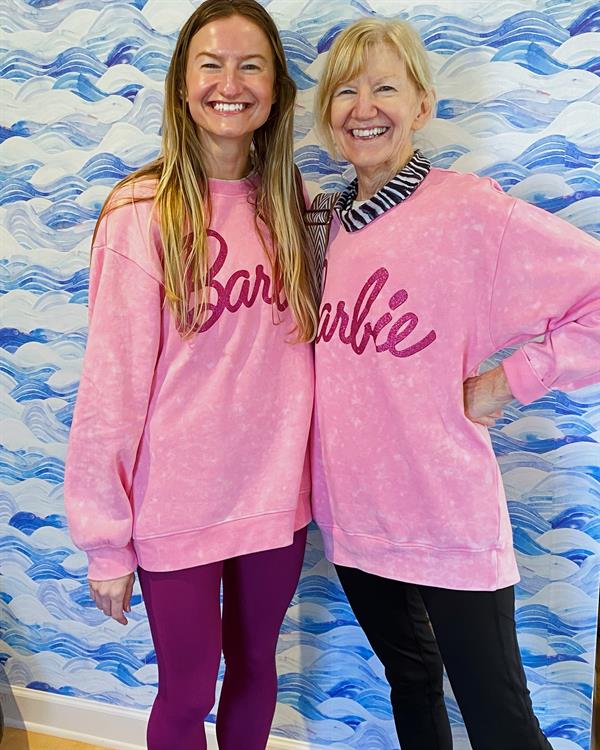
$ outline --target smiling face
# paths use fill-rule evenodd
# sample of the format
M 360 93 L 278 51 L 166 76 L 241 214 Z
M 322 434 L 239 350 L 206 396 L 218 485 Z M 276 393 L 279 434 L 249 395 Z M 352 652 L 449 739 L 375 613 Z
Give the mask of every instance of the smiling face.
M 265 123 L 269 116 L 274 99 L 275 67 L 270 43 L 265 33 L 250 20 L 242 16 L 236 15 L 216 20 L 203 26 L 192 38 L 188 54 L 185 79 L 186 99 L 191 117 L 196 124 L 201 141 L 205 147 L 217 146 L 221 149 L 249 151 L 253 133 Z
M 334 142 L 341 155 L 355 167 L 359 184 L 369 184 L 371 195 L 396 174 L 413 154 L 412 134 L 424 126 L 431 111 L 431 96 L 420 90 L 409 75 L 404 62 L 390 45 L 384 44 L 375 49 L 367 50 L 364 68 L 354 79 L 342 83 L 334 89 L 330 110 L 330 126 Z

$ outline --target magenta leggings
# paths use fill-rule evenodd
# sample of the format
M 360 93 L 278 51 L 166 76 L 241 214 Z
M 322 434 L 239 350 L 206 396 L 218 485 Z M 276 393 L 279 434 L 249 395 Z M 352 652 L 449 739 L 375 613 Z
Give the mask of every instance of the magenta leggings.
M 295 533 L 292 546 L 250 554 L 202 566 L 170 572 L 138 571 L 158 662 L 158 691 L 150 716 L 147 735 L 147 750 L 207 750 L 203 721 L 213 708 L 221 651 L 225 659 L 225 670 L 217 716 L 217 737 L 220 750 L 265 750 L 277 698 L 276 647 L 280 627 L 299 580 L 307 534 L 306 528 Z M 220 599 L 221 579 L 223 583 L 223 610 L 221 618 Z

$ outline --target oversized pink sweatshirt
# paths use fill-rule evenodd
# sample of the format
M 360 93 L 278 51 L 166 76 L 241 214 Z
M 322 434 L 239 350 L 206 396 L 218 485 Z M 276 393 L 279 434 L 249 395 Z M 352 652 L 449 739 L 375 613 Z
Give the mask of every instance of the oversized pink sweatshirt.
M 348 232 L 335 217 L 332 223 L 316 352 L 316 398 L 312 462 L 313 480 L 313 512 L 323 534 L 327 558 L 336 563 L 394 579 L 437 587 L 471 590 L 494 590 L 519 581 L 512 543 L 511 527 L 499 469 L 487 429 L 466 419 L 463 404 L 463 383 L 492 354 L 510 345 L 521 347 L 503 363 L 514 397 L 527 404 L 553 388 L 568 390 L 600 381 L 600 242 L 558 218 L 504 194 L 491 180 L 434 168 L 411 196 L 358 231 Z
M 121 576 L 140 566 L 153 572 L 181 569 L 292 543 L 293 532 L 310 522 L 310 475 L 307 446 L 313 400 L 313 358 L 310 344 L 295 344 L 292 317 L 287 303 L 279 303 L 279 317 L 273 306 L 269 262 L 255 230 L 251 182 L 210 180 L 212 218 L 209 239 L 211 270 L 210 309 L 202 330 L 186 341 L 177 333 L 169 307 L 165 305 L 159 229 L 152 217 L 152 201 L 131 202 L 110 212 L 100 226 L 92 253 L 88 343 L 70 438 L 65 481 L 65 497 L 70 531 L 76 544 L 88 553 L 90 578 L 103 580 Z M 152 189 L 136 186 L 136 196 Z

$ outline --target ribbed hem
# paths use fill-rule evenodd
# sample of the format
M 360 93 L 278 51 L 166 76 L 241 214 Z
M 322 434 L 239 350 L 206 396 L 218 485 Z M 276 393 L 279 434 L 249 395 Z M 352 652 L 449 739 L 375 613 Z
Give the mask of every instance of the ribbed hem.
M 157 537 L 145 540 L 134 540 L 139 566 L 145 570 L 158 572 L 184 569 L 228 559 L 242 555 L 288 546 L 293 543 L 293 536 L 296 531 L 308 525 L 311 520 L 310 503 L 310 495 L 306 492 L 300 496 L 297 508 L 268 514 L 232 520 L 215 526 Z
M 321 527 L 326 557 L 332 563 L 361 570 L 385 578 L 434 587 L 457 590 L 492 591 L 516 584 L 520 579 L 512 545 L 503 548 L 486 550 L 446 549 L 415 545 L 407 546 L 393 544 L 384 540 L 343 531 L 336 527 Z
M 501 363 L 510 386 L 513 396 L 523 404 L 529 404 L 542 396 L 549 391 L 540 379 L 534 370 L 524 350 L 520 348 Z

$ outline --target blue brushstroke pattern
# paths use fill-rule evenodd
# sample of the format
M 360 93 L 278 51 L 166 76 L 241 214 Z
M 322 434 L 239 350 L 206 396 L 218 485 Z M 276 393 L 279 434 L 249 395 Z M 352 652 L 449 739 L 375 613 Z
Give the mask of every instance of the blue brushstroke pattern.
M 69 314 L 87 304 L 89 238 L 103 201 L 114 183 L 155 156 L 159 150 L 164 80 L 177 33 L 152 28 L 147 0 L 11 0 L 0 7 L 0 25 L 6 33 L 0 53 L 0 73 L 10 105 L 0 127 L 0 211 L 11 249 L 0 261 L 0 294 L 4 313 L 0 331 L 0 406 L 3 416 L 20 421 L 24 431 L 15 443 L 0 440 L 0 633 L 0 661 L 13 683 L 51 693 L 146 709 L 156 693 L 156 659 L 138 586 L 134 593 L 130 627 L 125 631 L 107 620 L 90 601 L 84 556 L 70 544 L 62 500 L 64 451 L 71 423 L 86 332 Z M 486 20 L 433 2 L 379 12 L 414 22 L 439 67 L 440 84 L 437 118 L 451 133 L 423 145 L 436 166 L 449 167 L 470 156 L 475 145 L 491 156 L 476 171 L 497 180 L 503 189 L 570 220 L 600 238 L 600 123 L 588 107 L 600 106 L 600 53 L 587 34 L 600 35 L 600 3 L 583 0 L 540 0 L 535 9 L 514 13 L 515 4 L 498 2 Z M 515 544 L 522 577 L 517 589 L 519 639 L 534 704 L 547 735 L 589 750 L 595 621 L 600 577 L 600 472 L 599 465 L 600 389 L 568 394 L 550 393 L 528 406 L 509 405 L 490 435 L 506 481 Z M 302 580 L 284 622 L 278 649 L 280 659 L 279 702 L 294 710 L 277 719 L 272 731 L 282 737 L 350 750 L 397 750 L 384 673 L 358 626 L 331 567 L 325 562 L 318 532 L 311 527 Z M 341 189 L 353 175 L 346 163 L 329 155 L 315 137 L 311 100 L 321 59 L 341 29 L 358 18 L 377 14 L 366 0 L 274 4 L 290 69 L 301 95 L 295 127 L 297 162 L 306 180 L 326 190 Z M 500 65 L 506 81 L 489 92 L 454 84 L 472 70 L 483 79 Z M 447 684 L 447 702 L 457 750 L 469 748 L 458 708 Z M 77 37 L 59 30 L 78 11 L 85 11 Z M 515 135 L 516 152 L 495 151 L 496 139 Z

